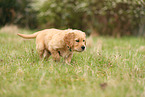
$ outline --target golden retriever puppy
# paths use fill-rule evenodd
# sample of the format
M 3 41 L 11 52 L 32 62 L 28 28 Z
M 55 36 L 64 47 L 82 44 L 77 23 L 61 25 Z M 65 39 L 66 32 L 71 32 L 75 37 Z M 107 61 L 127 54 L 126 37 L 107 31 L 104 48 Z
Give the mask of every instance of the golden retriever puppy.
M 75 30 L 69 29 L 65 30 L 51 29 L 47 29 L 40 31 L 30 35 L 20 34 L 18 32 L 17 36 L 18 35 L 24 38 L 29 39 L 36 38 L 36 49 L 39 55 L 40 59 L 41 59 L 44 57 L 42 56 L 50 58 L 48 57 L 51 55 L 53 56 L 51 57 L 55 60 L 53 61 L 60 61 L 60 56 L 62 56 L 65 60 L 66 63 L 70 63 L 71 61 L 71 59 L 73 55 L 73 51 L 81 52 L 85 50 L 86 48 L 86 34 L 83 32 L 79 30 Z

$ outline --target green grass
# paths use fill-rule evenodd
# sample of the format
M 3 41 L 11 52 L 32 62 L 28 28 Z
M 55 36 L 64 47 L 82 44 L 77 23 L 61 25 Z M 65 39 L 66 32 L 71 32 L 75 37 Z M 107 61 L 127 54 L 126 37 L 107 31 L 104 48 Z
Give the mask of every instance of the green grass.
M 81 53 L 74 53 L 72 60 L 71 66 L 64 63 L 62 58 L 60 63 L 53 62 L 52 57 L 47 61 L 39 61 L 38 55 L 35 48 L 35 40 L 25 40 L 19 37 L 15 34 L 10 33 L 0 32 L 0 97 L 145 97 L 145 38 L 127 37 L 119 38 L 119 39 L 107 37 L 99 37 L 93 38 L 93 42 L 91 46 L 88 46 L 86 51 Z M 31 31 L 28 33 L 32 33 Z

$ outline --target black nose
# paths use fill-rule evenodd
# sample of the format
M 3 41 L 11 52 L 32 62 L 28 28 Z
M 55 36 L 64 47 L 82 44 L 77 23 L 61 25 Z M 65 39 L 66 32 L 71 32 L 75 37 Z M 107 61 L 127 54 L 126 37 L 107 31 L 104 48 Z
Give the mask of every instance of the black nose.
M 83 51 L 85 48 L 85 46 L 80 47 L 82 48 Z

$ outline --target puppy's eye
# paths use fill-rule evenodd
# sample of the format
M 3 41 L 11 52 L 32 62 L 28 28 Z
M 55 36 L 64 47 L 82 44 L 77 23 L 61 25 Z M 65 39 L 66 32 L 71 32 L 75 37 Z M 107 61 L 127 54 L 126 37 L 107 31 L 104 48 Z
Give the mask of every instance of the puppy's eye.
M 85 40 L 82 41 L 85 42 Z
M 76 42 L 79 42 L 79 40 L 76 40 Z

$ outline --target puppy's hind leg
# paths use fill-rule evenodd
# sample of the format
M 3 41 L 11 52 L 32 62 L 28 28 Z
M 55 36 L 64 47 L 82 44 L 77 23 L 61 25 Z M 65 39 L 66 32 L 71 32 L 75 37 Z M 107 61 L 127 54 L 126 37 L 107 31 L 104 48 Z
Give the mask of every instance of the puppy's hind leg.
M 39 43 L 37 44 L 36 45 L 36 49 L 39 55 L 40 60 L 42 60 L 44 52 L 44 44 L 40 43 Z
M 52 57 L 54 61 L 59 62 L 60 60 L 60 56 L 57 50 L 54 50 L 50 48 L 49 50 L 50 50 Z
M 44 52 L 44 54 L 43 55 L 46 60 L 48 60 L 48 58 L 49 58 L 51 54 L 50 51 L 49 51 L 45 49 Z

